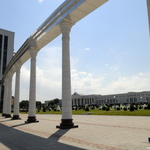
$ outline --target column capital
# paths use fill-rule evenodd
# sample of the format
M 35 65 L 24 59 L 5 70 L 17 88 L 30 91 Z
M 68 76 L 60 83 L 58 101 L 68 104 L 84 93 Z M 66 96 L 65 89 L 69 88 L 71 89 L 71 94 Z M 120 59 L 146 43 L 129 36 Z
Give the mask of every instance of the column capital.
M 20 59 L 19 62 L 18 60 L 15 64 L 15 67 L 16 71 L 20 69 L 22 65 L 22 63 Z
M 65 34 L 69 34 L 71 30 L 71 28 L 73 25 L 71 22 L 67 21 L 62 21 L 59 25 L 62 33 Z
M 4 88 L 6 86 L 8 82 L 8 78 L 5 78 L 4 83 Z
M 6 76 L 6 80 L 13 76 L 13 73 L 10 71 L 9 71 Z
M 37 55 L 38 51 L 36 47 L 31 47 L 31 49 L 29 49 L 30 54 L 31 58 L 35 58 Z

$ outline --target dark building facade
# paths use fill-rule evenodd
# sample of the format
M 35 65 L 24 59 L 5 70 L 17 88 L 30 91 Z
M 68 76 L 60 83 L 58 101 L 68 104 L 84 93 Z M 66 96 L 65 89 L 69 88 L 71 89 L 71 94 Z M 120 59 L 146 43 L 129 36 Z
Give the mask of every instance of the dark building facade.
M 2 29 L 0 29 L 0 113 L 2 110 L 3 102 L 4 92 L 4 88 L 3 83 L 2 81 L 5 70 L 7 65 L 13 56 L 14 46 L 14 32 L 9 31 Z

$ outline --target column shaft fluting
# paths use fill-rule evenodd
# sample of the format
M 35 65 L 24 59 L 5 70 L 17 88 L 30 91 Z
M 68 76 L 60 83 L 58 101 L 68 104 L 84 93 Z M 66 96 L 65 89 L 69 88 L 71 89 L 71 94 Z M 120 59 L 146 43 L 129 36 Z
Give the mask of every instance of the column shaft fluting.
M 62 39 L 63 42 L 62 47 L 63 48 L 62 53 L 62 102 L 63 100 L 62 105 L 63 109 L 62 110 L 62 119 L 72 119 L 72 115 L 71 98 L 71 86 L 70 69 L 70 60 L 69 43 L 69 39 L 71 38 L 63 36 Z
M 77 127 L 76 125 L 75 127 L 72 121 L 72 108 L 71 91 L 71 82 L 70 65 L 70 48 L 69 41 L 70 43 L 70 38 L 69 36 L 72 25 L 70 22 L 62 21 L 64 22 L 60 23 L 60 27 L 62 32 L 62 121 L 60 125 L 61 126 L 56 126 L 59 128 L 70 128 Z
M 12 120 L 13 119 L 20 119 L 19 116 L 19 106 L 20 92 L 20 70 L 21 66 L 17 64 L 16 65 L 16 76 L 15 87 L 15 91 L 14 106 L 14 112 Z
M 12 97 L 12 76 L 10 75 L 8 79 L 8 89 L 6 97 L 7 97 L 7 108 L 5 117 L 7 118 L 11 117 L 11 111 Z
M 28 123 L 33 122 L 38 122 L 36 119 L 36 61 L 37 51 L 34 49 L 33 48 L 30 52 L 31 56 L 31 60 L 30 73 L 30 82 L 29 97 L 29 111 L 28 118 L 26 122 L 26 123 L 30 122 Z
M 8 88 L 8 79 L 5 79 L 4 86 L 4 93 L 3 106 L 2 116 L 6 116 L 7 108 L 7 102 Z

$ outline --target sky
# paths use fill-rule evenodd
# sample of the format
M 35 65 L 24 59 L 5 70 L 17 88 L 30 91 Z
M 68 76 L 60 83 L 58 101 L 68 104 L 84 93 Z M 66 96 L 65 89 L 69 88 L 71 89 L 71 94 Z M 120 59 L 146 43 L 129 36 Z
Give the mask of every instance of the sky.
M 146 0 L 109 0 L 109 1 L 81 20 L 72 27 L 70 35 L 70 46 L 71 68 L 71 81 L 72 93 L 76 92 L 82 94 L 99 94 L 103 95 L 110 94 L 116 94 L 129 92 L 150 91 L 150 44 L 148 20 L 146 2 Z M 15 32 L 15 40 L 14 51 L 16 52 L 25 41 L 52 13 L 64 0 L 0 0 L 1 7 L 0 22 L 0 28 Z M 36 99 L 43 102 L 46 100 L 50 100 L 56 98 L 61 98 L 61 62 L 62 58 L 61 45 L 61 35 L 60 35 L 50 43 L 40 50 L 37 57 L 37 84 L 36 82 L 37 90 Z M 21 77 L 20 100 L 28 100 L 29 98 L 30 61 L 29 59 L 21 68 Z M 13 77 L 13 84 L 12 91 L 14 96 L 15 80 L 15 74 Z

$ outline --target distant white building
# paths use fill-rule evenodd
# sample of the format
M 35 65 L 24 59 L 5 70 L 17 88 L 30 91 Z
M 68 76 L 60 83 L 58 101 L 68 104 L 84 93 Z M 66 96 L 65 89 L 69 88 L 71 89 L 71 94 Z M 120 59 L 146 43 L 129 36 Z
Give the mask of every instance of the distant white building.
M 2 81 L 3 75 L 5 71 L 7 65 L 13 56 L 14 46 L 14 32 L 9 31 L 2 29 L 0 29 L 0 112 L 2 108 L 3 99 L 4 91 L 3 83 Z
M 95 104 L 101 105 L 102 104 L 119 104 L 136 103 L 145 103 L 150 102 L 150 91 L 143 91 L 141 92 L 131 92 L 119 94 L 103 95 L 85 95 L 79 94 L 75 92 L 72 96 L 72 105 L 78 105 L 76 106 L 82 105 L 86 105 L 86 104 L 90 105 Z

